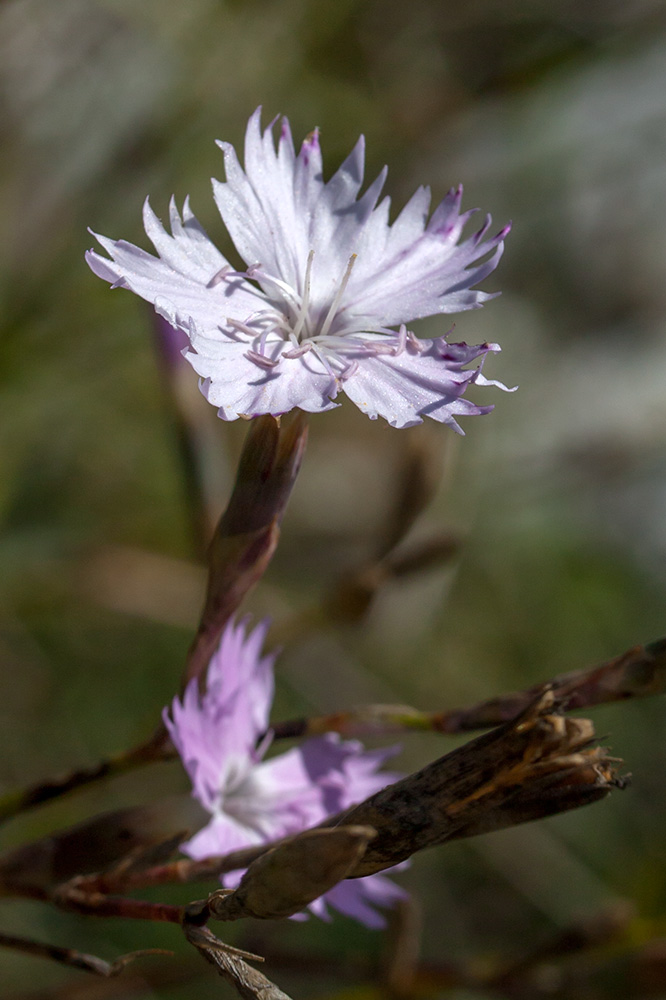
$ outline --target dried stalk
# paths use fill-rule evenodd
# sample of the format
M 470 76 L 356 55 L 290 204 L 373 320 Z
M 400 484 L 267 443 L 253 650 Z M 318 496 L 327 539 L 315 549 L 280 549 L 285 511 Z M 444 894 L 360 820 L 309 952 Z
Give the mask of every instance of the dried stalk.
M 89 891 L 84 878 L 75 878 L 51 892 L 50 899 L 58 908 L 89 916 L 144 920 L 182 924 L 184 908 L 170 904 L 107 895 L 102 893 Z
M 288 996 L 262 974 L 247 964 L 240 955 L 237 949 L 233 949 L 221 942 L 206 928 L 186 924 L 184 928 L 187 939 L 209 963 L 215 966 L 219 974 L 233 986 L 244 1000 L 291 1000 Z
M 320 717 L 305 717 L 276 723 L 272 728 L 274 739 L 307 737 L 333 731 L 348 737 L 390 734 L 405 730 L 432 731 L 455 734 L 497 726 L 512 720 L 532 702 L 545 685 L 541 683 L 520 692 L 511 693 L 484 701 L 465 709 L 455 709 L 431 713 L 423 712 L 408 706 L 394 705 L 372 705 Z M 666 637 L 647 644 L 634 647 L 617 657 L 594 667 L 561 675 L 548 682 L 554 695 L 567 711 L 615 701 L 664 693 L 666 689 Z
M 99 781 L 120 775 L 173 755 L 173 748 L 166 748 L 161 733 L 156 733 L 145 742 L 130 750 L 106 759 L 88 768 L 79 768 L 60 776 L 39 782 L 29 788 L 15 791 L 0 797 L 0 821 L 8 819 L 34 807 Z

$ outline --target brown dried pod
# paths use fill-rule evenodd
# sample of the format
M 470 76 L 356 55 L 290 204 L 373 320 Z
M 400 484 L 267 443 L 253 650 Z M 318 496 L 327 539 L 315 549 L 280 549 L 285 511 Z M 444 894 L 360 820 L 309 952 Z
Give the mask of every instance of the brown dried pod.
M 381 791 L 328 822 L 332 823 L 369 825 L 377 829 L 377 837 L 372 841 L 349 877 L 360 877 L 377 872 L 403 861 L 417 851 L 453 839 L 472 836 L 565 811 L 598 800 L 623 783 L 614 774 L 610 759 L 602 748 L 591 745 L 595 732 L 590 720 L 565 718 L 556 706 L 553 692 L 547 688 L 518 718 L 474 740 Z

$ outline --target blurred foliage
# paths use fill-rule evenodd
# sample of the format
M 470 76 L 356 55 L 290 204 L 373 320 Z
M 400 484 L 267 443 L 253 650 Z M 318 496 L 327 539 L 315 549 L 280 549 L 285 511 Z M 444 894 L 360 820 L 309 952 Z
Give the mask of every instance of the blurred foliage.
M 515 223 L 502 265 L 486 286 L 504 294 L 482 311 L 455 317 L 458 339 L 500 341 L 505 354 L 489 363 L 489 375 L 522 387 L 513 397 L 492 392 L 495 414 L 468 422 L 464 441 L 436 428 L 446 468 L 435 503 L 409 537 L 454 527 L 467 541 L 455 565 L 393 583 L 380 594 L 363 626 L 323 630 L 291 643 L 280 659 L 276 717 L 373 701 L 404 701 L 424 708 L 451 707 L 602 660 L 663 633 L 666 586 L 666 281 L 666 7 L 657 0 L 409 0 L 143 0 L 5 0 L 0 5 L 0 76 L 3 344 L 0 360 L 0 782 L 4 790 L 115 752 L 144 737 L 177 687 L 202 592 L 173 425 L 155 356 L 150 314 L 135 297 L 103 287 L 83 264 L 87 227 L 145 245 L 139 210 L 146 194 L 161 215 L 171 194 L 192 196 L 194 211 L 227 253 L 230 249 L 209 193 L 209 177 L 223 174 L 216 137 L 239 143 L 250 111 L 263 102 L 265 120 L 286 112 L 297 138 L 319 124 L 329 174 L 363 130 L 368 139 L 369 176 L 390 163 L 389 191 L 399 207 L 419 182 L 431 182 L 436 198 L 463 179 L 467 201 Z M 624 896 L 651 920 L 666 916 L 664 706 L 658 701 L 596 710 L 597 725 L 635 774 L 632 790 L 586 811 L 422 855 L 403 878 L 424 908 L 423 956 L 447 960 L 518 951 L 582 912 Z M 282 547 L 250 608 L 284 622 L 368 553 L 387 508 L 402 443 L 400 434 L 345 406 L 312 421 L 310 449 L 284 526 Z M 1 926 L 109 956 L 146 945 L 175 946 L 170 929 L 83 920 L 3 902 Z M 2 832 L 5 846 L 98 811 L 187 789 L 176 764 L 124 778 L 18 819 Z M 382 938 L 337 917 L 333 924 L 283 925 L 248 931 L 252 947 L 293 954 L 310 949 L 346 961 L 383 950 Z M 221 424 L 198 396 L 192 402 L 219 449 L 216 504 L 221 509 L 245 427 Z M 0 981 L 11 991 L 75 980 L 35 960 L 0 955 Z M 305 967 L 278 980 L 301 995 L 333 994 L 338 980 Z M 450 746 L 445 737 L 406 737 L 403 766 L 416 766 Z M 196 997 L 218 996 L 221 986 L 203 967 Z M 190 997 L 191 985 L 166 985 L 149 996 Z M 440 321 L 426 321 L 421 333 L 442 332 Z

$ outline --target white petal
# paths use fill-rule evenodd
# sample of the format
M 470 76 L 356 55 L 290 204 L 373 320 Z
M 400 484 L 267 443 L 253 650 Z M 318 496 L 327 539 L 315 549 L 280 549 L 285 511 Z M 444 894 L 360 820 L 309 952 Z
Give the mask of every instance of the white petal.
M 394 427 L 405 427 L 420 423 L 425 415 L 449 425 L 459 433 L 463 433 L 455 418 L 460 415 L 486 413 L 493 407 L 480 407 L 461 398 L 468 384 L 477 378 L 477 370 L 461 370 L 461 364 L 489 350 L 497 350 L 497 345 L 486 345 L 481 348 L 468 348 L 464 345 L 448 345 L 441 340 L 422 340 L 423 352 L 407 348 L 396 356 L 385 354 L 360 359 L 357 370 L 344 384 L 344 392 L 364 412 L 373 419 L 381 415 Z M 465 361 L 460 362 L 461 346 Z M 449 347 L 452 353 L 447 357 Z
M 295 159 L 290 154 L 290 136 L 282 136 L 280 157 L 275 151 L 271 126 L 261 134 L 260 113 L 257 109 L 248 122 L 245 146 L 245 173 L 241 167 L 233 147 L 226 143 L 219 143 L 225 154 L 226 183 L 213 181 L 214 196 L 224 222 L 238 251 L 248 266 L 260 263 L 263 269 L 284 280 L 293 287 L 300 290 L 309 251 L 307 213 L 302 210 L 295 195 L 296 179 Z M 303 179 L 300 170 L 298 179 L 300 187 Z
M 507 227 L 490 240 L 482 241 L 487 225 L 460 245 L 457 241 L 470 213 L 459 214 L 461 189 L 451 192 L 435 211 L 429 223 L 424 227 L 427 191 L 418 191 L 385 236 L 383 246 L 378 230 L 372 243 L 359 257 L 344 299 L 344 305 L 350 312 L 376 316 L 384 326 L 393 326 L 431 315 L 456 312 L 478 307 L 492 296 L 471 289 L 496 268 L 503 251 L 503 240 L 508 231 Z M 369 230 L 374 222 L 371 218 L 366 225 Z
M 229 264 L 207 236 L 186 203 L 182 222 L 172 206 L 172 219 L 177 218 L 173 236 L 168 235 L 147 202 L 144 213 L 146 230 L 161 257 L 155 256 L 126 241 L 115 241 L 93 233 L 111 259 L 106 258 L 91 249 L 86 255 L 86 260 L 93 271 L 107 281 L 118 282 L 158 307 L 160 312 L 174 325 L 188 331 L 192 321 L 202 331 L 214 330 L 230 316 L 243 319 L 266 304 L 263 297 L 253 286 L 238 277 L 215 282 L 215 277 Z
M 376 259 L 383 251 L 388 231 L 389 200 L 385 199 L 377 209 L 377 203 L 385 182 L 387 169 L 383 169 L 361 198 L 356 199 L 360 185 L 357 175 L 350 171 L 359 169 L 362 181 L 362 148 L 360 139 L 355 150 L 346 163 L 351 161 L 352 167 L 338 179 L 344 165 L 328 183 L 320 199 L 312 224 L 312 246 L 315 251 L 312 297 L 314 307 L 330 299 L 332 290 L 339 283 L 351 256 L 355 255 L 361 260 Z M 329 189 L 335 186 L 329 196 Z
M 324 186 L 322 158 L 318 129 L 315 129 L 303 142 L 295 163 L 294 184 L 294 200 L 300 211 L 309 219 Z
M 327 371 L 312 352 L 295 359 L 282 359 L 275 368 L 264 368 L 246 357 L 248 346 L 231 340 L 213 342 L 203 339 L 195 339 L 197 353 L 190 352 L 184 356 L 204 379 L 201 389 L 208 401 L 219 408 L 219 416 L 226 420 L 234 420 L 240 416 L 254 416 L 267 413 L 278 415 L 297 407 L 309 412 L 321 412 L 339 405 L 332 401 L 339 389 L 336 379 Z

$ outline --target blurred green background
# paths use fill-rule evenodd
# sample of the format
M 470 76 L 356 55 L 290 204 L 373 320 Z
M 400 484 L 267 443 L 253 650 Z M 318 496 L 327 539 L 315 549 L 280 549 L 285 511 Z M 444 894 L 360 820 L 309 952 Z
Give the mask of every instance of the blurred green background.
M 425 709 L 454 707 L 604 660 L 666 631 L 666 5 L 655 0 L 247 0 L 98 0 L 6 0 L 0 4 L 0 199 L 4 246 L 0 416 L 0 791 L 121 751 L 146 736 L 177 687 L 200 604 L 204 575 L 192 548 L 190 519 L 172 417 L 156 359 L 150 311 L 129 293 L 111 292 L 84 265 L 88 227 L 147 246 L 139 213 L 146 194 L 162 217 L 171 194 L 191 196 L 194 210 L 212 237 L 229 250 L 210 192 L 209 177 L 224 175 L 216 137 L 241 143 L 248 114 L 263 103 L 265 121 L 285 112 L 297 140 L 319 124 L 328 176 L 364 131 L 368 141 L 368 177 L 390 163 L 388 190 L 399 208 L 420 183 L 431 183 L 436 200 L 462 180 L 466 206 L 492 211 L 497 227 L 514 219 L 505 258 L 483 288 L 503 293 L 483 310 L 456 316 L 456 340 L 501 342 L 504 354 L 490 359 L 485 373 L 521 388 L 514 396 L 478 389 L 474 399 L 497 404 L 492 416 L 467 420 L 462 441 L 438 425 L 402 433 L 366 419 L 350 404 L 312 420 L 309 452 L 284 523 L 282 547 L 248 608 L 285 623 L 368 553 L 388 507 L 405 442 L 426 446 L 444 470 L 436 499 L 411 536 L 452 529 L 467 539 L 456 562 L 386 587 L 361 625 L 325 629 L 289 644 L 279 661 L 276 719 L 375 701 L 410 703 Z M 597 727 L 634 775 L 632 789 L 588 810 L 421 855 L 401 879 L 422 905 L 424 959 L 443 963 L 520 955 L 583 915 L 622 898 L 637 906 L 636 934 L 666 936 L 666 706 L 656 700 L 595 710 Z M 344 963 L 387 947 L 383 938 L 339 917 L 334 923 L 255 928 L 265 949 L 284 958 L 266 972 L 299 996 L 376 994 L 372 978 L 343 976 Z M 105 955 L 156 944 L 183 949 L 170 928 L 82 920 L 7 900 L 0 910 L 0 928 Z M 9 847 L 97 812 L 188 790 L 175 763 L 135 774 L 18 818 L 1 830 L 0 848 Z M 83 974 L 2 953 L 0 980 L 11 997 L 84 997 Z M 245 427 L 221 423 L 197 392 L 192 373 L 190 406 L 214 456 L 206 474 L 218 511 L 224 504 Z M 142 997 L 206 999 L 229 991 L 202 962 L 186 984 L 145 985 Z M 610 953 L 613 976 L 598 976 L 586 997 L 663 995 L 659 986 L 623 982 Z M 402 768 L 415 768 L 455 744 L 444 736 L 405 736 Z M 333 960 L 303 965 L 283 957 L 301 952 Z M 423 336 L 446 331 L 436 319 L 420 324 Z

